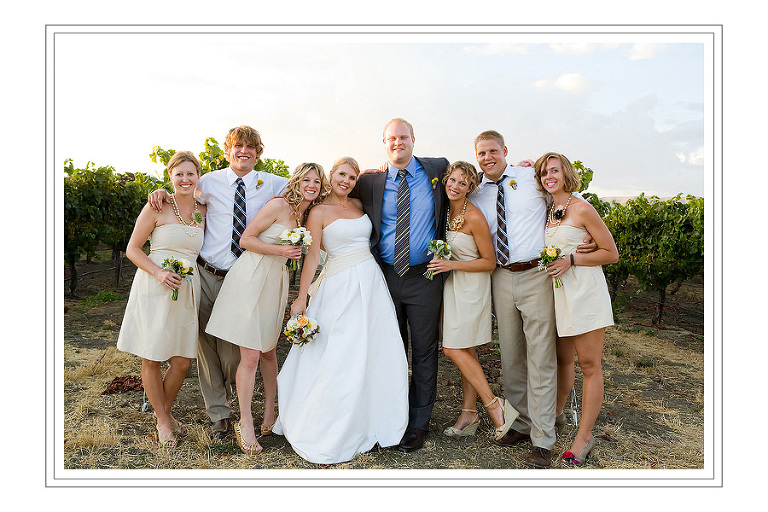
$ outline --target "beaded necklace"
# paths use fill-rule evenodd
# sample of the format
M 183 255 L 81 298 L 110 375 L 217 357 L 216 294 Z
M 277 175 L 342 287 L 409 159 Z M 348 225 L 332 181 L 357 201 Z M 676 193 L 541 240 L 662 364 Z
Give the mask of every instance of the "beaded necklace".
M 546 228 L 546 235 L 551 238 L 557 231 L 562 220 L 565 216 L 567 208 L 569 205 L 573 196 L 574 195 L 570 194 L 566 203 L 564 207 L 558 207 L 556 210 L 554 200 L 549 209 L 548 216 L 548 220 Z M 554 231 L 550 232 L 550 225 L 553 225 Z
M 450 207 L 448 208 L 447 215 L 447 221 L 446 225 L 448 230 L 453 231 L 457 231 L 461 229 L 465 220 L 464 216 L 466 211 L 467 203 L 466 196 L 463 204 L 462 211 L 451 221 L 450 214 Z
M 194 207 L 193 220 L 189 223 L 186 222 L 181 215 L 177 204 L 175 198 L 175 194 L 171 194 L 170 196 L 172 208 L 182 228 L 187 236 L 191 238 L 196 237 L 199 231 L 195 230 L 194 234 L 190 234 L 187 230 L 185 226 L 194 227 L 199 227 L 197 221 L 196 223 L 195 218 L 200 218 L 200 215 L 197 201 L 194 201 Z

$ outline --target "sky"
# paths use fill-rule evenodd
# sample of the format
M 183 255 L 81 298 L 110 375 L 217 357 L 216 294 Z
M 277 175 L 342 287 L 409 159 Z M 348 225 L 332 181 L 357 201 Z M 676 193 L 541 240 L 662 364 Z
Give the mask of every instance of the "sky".
M 504 135 L 511 162 L 536 158 L 552 150 L 581 161 L 595 172 L 589 191 L 604 197 L 646 195 L 705 194 L 712 161 L 706 127 L 711 111 L 711 58 L 706 37 L 684 33 L 563 33 L 556 27 L 520 34 L 492 34 L 486 29 L 465 35 L 455 28 L 443 33 L 403 33 L 403 27 L 383 34 L 364 27 L 359 34 L 311 34 L 309 28 L 281 29 L 286 33 L 256 34 L 221 26 L 189 29 L 183 33 L 176 27 L 113 28 L 57 29 L 52 46 L 54 161 L 60 169 L 69 157 L 76 167 L 110 165 L 120 172 L 144 172 L 159 175 L 163 169 L 148 158 L 153 147 L 201 152 L 207 137 L 214 137 L 222 147 L 228 129 L 245 123 L 258 129 L 265 141 L 264 157 L 284 160 L 291 170 L 303 162 L 314 161 L 328 169 L 336 158 L 352 155 L 363 168 L 379 167 L 385 158 L 381 134 L 386 121 L 399 116 L 414 124 L 416 156 L 439 156 L 476 163 L 472 143 L 478 133 L 493 128 Z

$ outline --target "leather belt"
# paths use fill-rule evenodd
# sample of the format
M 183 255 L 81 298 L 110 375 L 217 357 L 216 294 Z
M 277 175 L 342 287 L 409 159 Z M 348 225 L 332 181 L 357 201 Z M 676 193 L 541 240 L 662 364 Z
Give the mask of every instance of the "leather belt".
M 515 272 L 525 271 L 534 268 L 538 267 L 539 259 L 535 259 L 527 262 L 519 262 L 508 265 L 503 266 L 499 265 L 498 268 L 500 268 Z
M 198 265 L 213 275 L 222 277 L 226 276 L 228 271 L 220 269 L 210 264 L 206 261 L 200 256 L 198 254 L 197 261 Z

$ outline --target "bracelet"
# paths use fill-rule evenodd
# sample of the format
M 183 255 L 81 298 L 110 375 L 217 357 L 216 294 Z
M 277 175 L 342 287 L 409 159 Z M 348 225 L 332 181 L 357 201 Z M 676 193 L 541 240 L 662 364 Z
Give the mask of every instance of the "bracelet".
M 574 262 L 574 258 L 573 254 L 570 254 L 570 262 L 571 266 L 574 266 L 575 264 Z

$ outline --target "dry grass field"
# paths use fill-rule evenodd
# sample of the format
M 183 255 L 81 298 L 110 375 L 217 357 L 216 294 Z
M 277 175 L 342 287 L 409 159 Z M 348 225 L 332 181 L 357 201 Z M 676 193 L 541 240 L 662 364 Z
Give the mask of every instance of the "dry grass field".
M 443 436 L 441 430 L 453 422 L 461 406 L 460 372 L 440 353 L 437 400 L 425 448 L 410 454 L 378 448 L 347 463 L 322 468 L 298 457 L 282 436 L 265 436 L 259 439 L 265 450 L 257 456 L 244 456 L 237 447 L 232 434 L 222 442 L 212 442 L 197 379 L 197 369 L 194 361 L 175 404 L 175 416 L 190 429 L 175 450 L 162 449 L 156 444 L 151 407 L 142 412 L 143 396 L 142 390 L 102 394 L 115 377 L 140 376 L 140 359 L 114 349 L 134 269 L 126 262 L 124 282 L 116 290 L 111 282 L 111 261 L 82 265 L 78 296 L 64 298 L 64 467 L 68 469 L 196 468 L 213 469 L 271 468 L 338 469 L 528 468 L 524 461 L 530 450 L 529 443 L 506 449 L 491 442 L 492 423 L 481 411 L 482 424 L 476 437 L 454 439 Z M 595 431 L 599 440 L 585 467 L 604 469 L 699 469 L 704 467 L 704 316 L 703 285 L 700 280 L 686 283 L 669 299 L 662 329 L 650 325 L 655 294 L 638 293 L 631 279 L 621 293 L 628 298 L 615 326 L 608 329 L 604 352 L 605 400 Z M 481 348 L 479 355 L 495 393 L 501 394 L 498 348 L 495 342 Z M 556 443 L 554 469 L 566 469 L 556 458 L 569 447 L 576 428 L 569 424 Z M 258 376 L 254 402 L 254 418 L 260 423 L 262 391 Z M 278 345 L 278 361 L 282 364 L 290 345 L 283 339 Z M 580 375 L 577 369 L 577 388 L 580 393 Z

